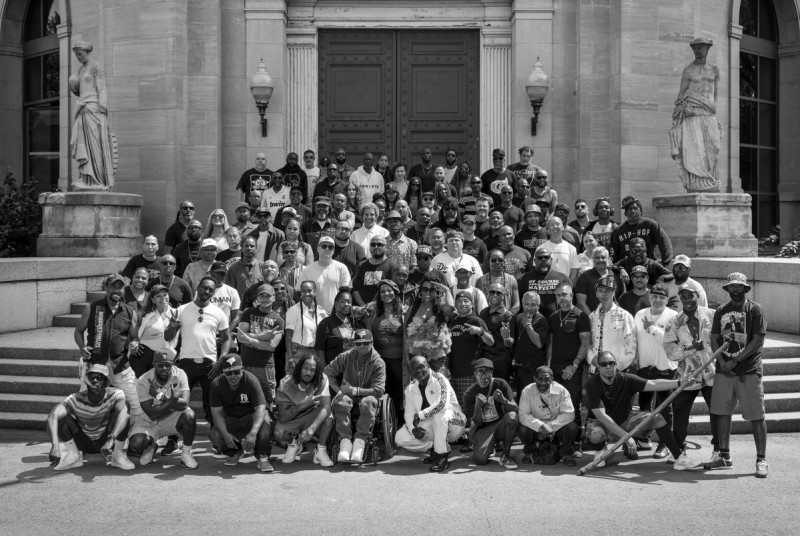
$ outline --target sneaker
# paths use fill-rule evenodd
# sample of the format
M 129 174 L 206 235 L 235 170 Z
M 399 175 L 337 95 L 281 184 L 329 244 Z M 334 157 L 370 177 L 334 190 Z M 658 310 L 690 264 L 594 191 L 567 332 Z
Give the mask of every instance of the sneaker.
M 639 450 L 643 450 L 648 451 L 652 449 L 652 444 L 650 439 L 645 439 L 639 438 L 641 439 L 636 439 L 636 445 Z
M 630 460 L 637 460 L 639 457 L 638 452 L 636 446 L 632 448 L 626 442 L 624 445 L 623 450 L 626 457 Z M 637 441 L 637 447 L 639 444 L 638 439 Z
M 359 438 L 354 441 L 351 453 L 350 458 L 351 463 L 356 463 L 356 464 L 364 462 L 365 447 L 366 447 L 364 440 Z
M 293 463 L 297 458 L 298 453 L 300 450 L 300 446 L 295 438 L 295 440 L 287 446 L 286 451 L 282 459 L 282 463 L 287 464 Z
M 675 459 L 671 452 L 667 451 L 666 462 L 668 464 L 673 464 L 675 463 Z
M 109 465 L 125 470 L 131 470 L 135 469 L 135 465 L 131 462 L 124 451 L 120 449 L 115 448 L 112 454 L 112 459 Z
M 562 458 L 562 463 L 567 466 L 576 466 L 576 461 L 574 457 L 572 456 L 567 455 Z
M 274 469 L 267 456 L 257 461 L 257 465 L 258 469 L 262 472 L 273 472 Z
M 181 465 L 186 468 L 192 470 L 198 468 L 198 462 L 195 460 L 191 451 L 185 451 L 184 449 L 181 453 L 180 461 L 181 459 Z
M 580 450 L 576 450 L 572 453 L 572 457 L 578 459 L 583 458 L 584 456 L 583 452 Z
M 662 459 L 666 458 L 669 451 L 668 450 L 666 446 L 662 444 L 659 444 L 656 450 L 653 455 L 653 458 L 658 459 Z
M 709 462 L 702 465 L 705 470 L 724 469 L 731 468 L 733 464 L 731 458 L 724 458 L 718 454 Z
M 448 455 L 443 455 L 433 463 L 429 469 L 429 471 L 434 472 L 442 472 L 448 468 L 450 464 L 448 457 Z
M 158 446 L 154 440 L 149 446 L 145 448 L 141 455 L 140 460 L 140 465 L 145 466 L 152 462 Z
M 161 453 L 162 456 L 172 455 L 177 449 L 177 443 L 174 439 L 170 437 L 165 445 L 162 450 Z
M 224 463 L 225 466 L 233 466 L 237 465 L 244 454 L 244 450 L 240 448 L 231 456 L 226 459 Z
M 61 453 L 62 451 L 62 456 L 57 464 L 53 468 L 54 470 L 59 471 L 67 470 L 73 468 L 83 466 L 83 460 L 79 451 L 66 448 L 62 444 Z
M 602 450 L 598 451 L 595 452 L 594 459 L 599 459 L 606 454 L 609 450 L 606 446 Z M 605 467 L 606 463 L 606 460 L 603 460 L 593 466 L 596 468 L 600 468 Z
M 503 454 L 500 459 L 500 464 L 506 469 L 510 470 L 514 470 L 518 468 L 518 466 L 514 459 L 509 455 Z
M 350 439 L 345 438 L 341 440 L 339 449 L 338 458 L 337 458 L 339 462 L 349 463 L 351 460 L 351 454 L 353 446 Z
M 756 478 L 767 478 L 769 471 L 769 466 L 764 459 L 756 462 Z
M 333 467 L 334 463 L 329 456 L 326 449 L 318 447 L 314 452 L 313 463 L 320 465 L 323 467 Z
M 466 454 L 470 453 L 474 451 L 474 446 L 470 443 L 472 442 L 466 442 L 460 449 L 460 453 L 465 454 Z
M 712 455 L 709 461 L 709 463 L 713 462 L 715 458 L 719 456 L 719 451 L 717 450 L 713 450 Z
M 522 463 L 525 464 L 534 464 L 534 462 L 531 454 L 526 454 L 523 456 Z
M 684 451 L 674 462 L 673 468 L 678 471 L 682 471 L 684 470 L 691 469 L 697 466 L 697 464 L 690 461 L 688 456 Z

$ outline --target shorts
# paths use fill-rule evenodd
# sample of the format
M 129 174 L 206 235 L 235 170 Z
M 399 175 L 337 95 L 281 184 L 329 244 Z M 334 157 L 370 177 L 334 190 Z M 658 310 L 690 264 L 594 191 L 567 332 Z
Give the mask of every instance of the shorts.
M 714 378 L 714 383 L 711 398 L 710 413 L 717 415 L 733 415 L 738 400 L 742 410 L 742 417 L 749 422 L 765 419 L 764 393 L 762 380 L 758 374 L 751 374 L 739 376 L 727 376 L 723 374 L 717 374 Z
M 645 412 L 633 410 L 629 415 L 624 422 L 618 425 L 627 432 L 632 431 L 637 426 L 651 415 L 649 412 Z M 607 439 L 609 436 L 616 437 L 616 435 L 606 430 L 602 423 L 595 419 L 591 418 L 587 420 L 586 428 L 586 432 L 584 437 L 588 438 L 592 436 L 593 432 L 598 429 L 602 430 Z M 650 423 L 651 429 L 661 428 L 657 422 L 660 418 L 663 422 L 663 418 L 660 414 L 655 416 Z M 641 430 L 638 435 L 645 438 L 648 434 L 649 430 Z M 664 420 L 662 426 L 666 424 Z
M 318 416 L 323 408 L 320 406 L 310 411 L 302 414 L 287 422 L 277 422 L 274 429 L 273 436 L 277 438 L 282 434 L 288 434 L 292 436 L 297 436 L 302 432 L 308 429 Z
M 166 436 L 177 434 L 177 424 L 183 412 L 179 411 L 175 411 L 156 421 L 152 421 L 143 415 L 139 418 L 135 418 L 132 427 L 130 435 L 141 434 L 145 434 L 156 440 Z

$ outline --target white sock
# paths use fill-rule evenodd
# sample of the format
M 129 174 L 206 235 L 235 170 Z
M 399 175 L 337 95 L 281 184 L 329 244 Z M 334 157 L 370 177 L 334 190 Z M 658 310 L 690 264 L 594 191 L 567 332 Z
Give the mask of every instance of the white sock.
M 326 452 L 326 446 L 324 445 L 318 445 L 317 450 L 319 452 Z
M 192 452 L 192 447 L 193 446 L 184 444 L 182 447 L 182 452 L 191 454 Z

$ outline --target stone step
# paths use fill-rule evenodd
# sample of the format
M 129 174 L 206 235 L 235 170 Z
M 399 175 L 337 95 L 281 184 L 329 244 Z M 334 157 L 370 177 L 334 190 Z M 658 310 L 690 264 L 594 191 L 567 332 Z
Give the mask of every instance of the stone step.
M 800 412 L 779 412 L 777 413 L 767 413 L 765 417 L 767 425 L 768 433 L 800 433 Z M 691 415 L 688 431 L 689 435 L 711 435 L 709 419 L 708 415 Z M 732 424 L 732 433 L 737 434 L 752 434 L 752 429 L 750 422 L 746 421 L 739 415 L 733 415 Z
M 790 375 L 765 376 L 763 378 L 764 393 L 800 393 L 800 374 L 792 374 Z
M 0 412 L 48 414 L 55 405 L 63 401 L 65 397 L 56 395 L 22 394 L 0 393 Z
M 790 392 L 788 393 L 767 393 L 764 397 L 765 411 L 768 413 L 794 412 L 800 412 L 800 393 L 796 392 Z M 708 415 L 708 405 L 699 393 L 692 407 L 691 415 Z M 735 412 L 740 415 L 741 409 L 738 405 Z
M 0 375 L 0 393 L 51 395 L 64 397 L 79 390 L 80 386 L 80 380 L 76 377 L 41 377 L 6 375 Z
M 53 327 L 73 327 L 77 326 L 79 321 L 81 317 L 81 314 L 62 314 L 60 315 L 55 315 L 53 318 Z
M 89 302 L 78 302 L 76 303 L 72 303 L 71 306 L 70 313 L 73 314 L 82 314 L 85 308 L 89 306 Z
M 41 329 L 0 334 L 0 359 L 33 359 L 71 361 L 79 361 L 79 351 L 74 340 L 74 329 L 65 327 L 50 327 Z
M 764 376 L 791 375 L 800 374 L 800 357 L 782 357 L 778 358 L 763 359 Z
M 47 413 L 32 413 L 0 412 L 0 429 L 42 430 L 45 431 L 45 422 L 47 417 Z
M 77 378 L 79 366 L 77 362 L 57 360 L 21 359 L 2 359 L 0 362 L 0 375 L 11 376 L 49 377 L 70 378 Z
M 101 291 L 90 291 L 86 293 L 87 300 L 88 302 L 92 302 L 105 298 L 105 292 Z

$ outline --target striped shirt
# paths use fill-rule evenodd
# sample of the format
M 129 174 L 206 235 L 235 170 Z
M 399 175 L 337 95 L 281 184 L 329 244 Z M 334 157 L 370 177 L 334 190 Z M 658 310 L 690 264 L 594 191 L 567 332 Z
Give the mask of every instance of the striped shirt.
M 466 215 L 476 215 L 476 203 L 478 199 L 488 199 L 490 212 L 494 205 L 493 199 L 488 194 L 481 193 L 479 197 L 476 197 L 470 194 L 461 198 L 458 205 L 460 215 L 462 218 Z
M 96 405 L 90 402 L 88 391 L 77 392 L 67 397 L 63 402 L 68 414 L 74 418 L 85 435 L 94 440 L 100 439 L 109 426 L 114 407 L 120 401 L 125 401 L 125 394 L 119 389 L 107 387 L 101 401 Z

